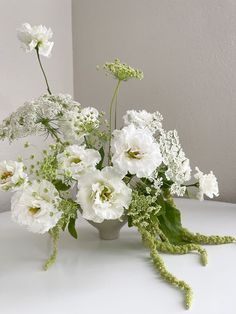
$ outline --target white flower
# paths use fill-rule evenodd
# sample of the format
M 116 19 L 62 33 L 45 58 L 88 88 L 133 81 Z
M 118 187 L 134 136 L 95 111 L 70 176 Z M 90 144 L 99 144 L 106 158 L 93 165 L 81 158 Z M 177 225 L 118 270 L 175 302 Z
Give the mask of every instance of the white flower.
M 84 136 L 88 134 L 99 127 L 99 115 L 98 110 L 92 107 L 88 107 L 81 109 L 80 106 L 74 106 L 73 108 L 68 110 L 64 112 L 63 116 L 59 122 L 59 128 L 65 140 L 71 143 L 81 144 L 84 140 Z
M 31 52 L 33 49 L 38 48 L 39 54 L 44 56 L 46 57 L 50 57 L 51 55 L 51 51 L 53 47 L 54 43 L 49 41 L 52 37 L 53 34 L 51 29 L 50 28 L 48 29 L 44 26 L 40 25 L 36 26 L 32 26 L 28 23 L 24 23 L 21 28 L 17 30 L 17 36 L 21 43 L 21 47 L 26 51 L 24 52 Z
M 162 122 L 163 118 L 161 114 L 157 111 L 153 113 L 150 113 L 145 110 L 138 110 L 140 111 L 132 110 L 128 110 L 124 116 L 123 117 L 124 123 L 126 126 L 132 124 L 137 128 L 142 128 L 140 129 L 146 128 L 150 130 L 153 134 L 157 131 L 161 131 L 162 129 Z
M 62 153 L 57 156 L 57 158 L 59 165 L 59 174 L 62 174 L 66 172 L 68 174 L 74 179 L 78 179 L 78 178 L 82 173 L 84 171 L 90 169 L 95 169 L 95 167 L 99 162 L 101 158 L 99 152 L 93 149 L 86 149 L 85 146 L 72 145 L 67 147 L 66 148 Z
M 136 129 L 133 124 L 132 124 L 120 130 L 116 130 L 113 132 L 112 147 L 112 151 L 114 155 L 112 156 L 112 160 L 114 167 L 120 171 L 125 174 L 128 172 L 135 175 L 139 178 L 145 177 L 149 177 L 162 162 L 162 158 L 159 147 L 158 143 L 155 142 L 153 137 L 150 131 L 146 129 Z
M 15 193 L 12 198 L 11 205 L 12 219 L 16 222 L 24 226 L 26 226 L 29 231 L 36 233 L 44 233 L 48 231 L 56 225 L 61 216 L 62 212 L 58 211 L 57 207 L 60 200 L 58 192 L 52 183 L 43 179 L 41 182 L 33 181 L 32 185 L 28 185 L 24 190 L 21 190 Z
M 215 196 L 219 196 L 219 192 L 217 179 L 213 173 L 212 171 L 208 174 L 204 174 L 200 171 L 198 167 L 196 167 L 196 169 L 197 173 L 193 176 L 198 180 L 199 184 L 199 191 L 197 195 L 197 198 L 201 200 L 205 199 L 204 198 L 204 194 L 210 198 L 212 198 Z
M 26 103 L 22 106 L 21 106 L 7 118 L 3 120 L 2 124 L 0 126 L 0 139 L 9 139 L 10 141 L 30 135 L 35 134 L 41 134 L 46 132 L 45 126 L 41 123 L 42 119 L 48 119 L 49 124 L 51 120 L 53 123 L 52 127 L 57 128 L 58 120 L 63 119 L 67 119 L 63 115 L 67 112 L 73 108 L 81 107 L 79 106 L 81 105 L 71 99 L 73 98 L 69 95 L 58 94 L 60 95 L 43 95 L 36 99 Z
M 171 195 L 184 196 L 185 192 L 186 192 L 186 186 L 182 186 L 176 183 L 173 183 L 171 186 L 170 191 Z
M 104 167 L 102 171 L 96 170 L 86 172 L 83 176 L 79 177 L 78 182 L 78 187 L 77 200 L 80 205 L 82 209 L 84 218 L 99 223 L 105 220 L 109 220 L 118 219 L 123 215 L 124 209 L 129 207 L 131 200 L 131 195 L 132 191 L 122 180 L 122 176 L 116 172 L 116 170 L 112 167 Z
M 25 183 L 27 182 L 28 178 L 26 173 L 24 173 L 24 166 L 22 162 L 13 161 L 9 160 L 10 161 L 4 161 L 0 162 L 0 189 L 5 191 L 10 190 L 15 190 L 19 188 Z
M 167 179 L 176 183 L 180 185 L 187 181 L 189 181 L 191 177 L 191 170 L 188 158 L 186 158 L 185 154 L 180 144 L 178 134 L 176 130 L 172 131 L 162 132 L 160 139 L 160 148 L 163 158 L 163 162 L 167 167 L 167 171 L 166 169 L 165 175 Z

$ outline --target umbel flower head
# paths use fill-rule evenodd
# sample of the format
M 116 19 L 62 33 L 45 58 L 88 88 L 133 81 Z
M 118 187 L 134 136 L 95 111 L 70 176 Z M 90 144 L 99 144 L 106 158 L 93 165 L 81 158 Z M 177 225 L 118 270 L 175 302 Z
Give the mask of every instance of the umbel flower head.
M 128 79 L 135 78 L 140 80 L 143 79 L 143 73 L 141 70 L 133 68 L 130 66 L 124 63 L 121 63 L 119 59 L 115 59 L 114 62 L 106 62 L 103 66 L 103 67 L 107 74 L 110 74 L 115 78 L 121 81 L 127 81 Z
M 46 57 L 50 57 L 51 55 L 51 51 L 53 47 L 54 43 L 50 41 L 49 41 L 52 37 L 53 34 L 51 28 L 47 29 L 45 26 L 41 25 L 36 26 L 32 26 L 28 23 L 24 23 L 17 31 L 17 36 L 21 43 L 21 47 L 23 48 L 25 52 L 30 52 L 35 49 L 38 49 L 39 54 L 44 56 Z

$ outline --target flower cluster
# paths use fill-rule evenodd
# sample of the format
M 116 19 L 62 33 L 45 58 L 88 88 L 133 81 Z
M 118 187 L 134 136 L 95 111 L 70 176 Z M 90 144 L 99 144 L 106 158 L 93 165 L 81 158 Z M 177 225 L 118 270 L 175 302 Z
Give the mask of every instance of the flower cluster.
M 143 72 L 140 70 L 133 68 L 130 66 L 124 63 L 121 63 L 119 59 L 115 59 L 114 62 L 106 62 L 103 66 L 103 67 L 106 72 L 106 73 L 111 75 L 116 79 L 120 80 L 121 81 L 127 81 L 128 79 L 135 78 L 140 80 L 143 79 Z
M 188 189 L 196 189 L 195 197 L 202 200 L 205 194 L 209 199 L 219 195 L 217 179 L 212 172 L 204 174 L 196 167 L 195 183 L 187 184 L 191 177 L 191 170 L 189 160 L 182 149 L 177 131 L 166 131 L 162 124 L 163 116 L 157 111 L 151 113 L 144 110 L 128 110 L 123 117 L 124 124 L 121 129 L 112 129 L 112 113 L 116 117 L 118 93 L 121 81 L 126 81 L 133 78 L 142 80 L 143 76 L 142 72 L 116 60 L 112 63 L 105 63 L 104 70 L 118 80 L 110 106 L 110 119 L 104 131 L 103 114 L 93 107 L 84 107 L 67 95 L 52 95 L 39 55 L 49 56 L 53 45 L 50 41 L 52 34 L 51 30 L 41 26 L 32 27 L 25 23 L 18 32 L 18 36 L 26 52 L 36 49 L 39 64 L 44 76 L 48 93 L 21 106 L 0 124 L 0 139 L 7 139 L 11 141 L 34 134 L 50 136 L 53 142 L 48 149 L 43 151 L 43 157 L 38 160 L 31 158 L 33 163 L 27 169 L 21 161 L 0 161 L 0 189 L 4 191 L 12 191 L 11 211 L 13 220 L 33 232 L 42 234 L 48 232 L 53 236 L 53 253 L 44 266 L 46 270 L 54 262 L 57 254 L 57 244 L 60 231 L 68 230 L 73 237 L 77 239 L 76 222 L 79 210 L 83 217 L 95 225 L 105 222 L 106 226 L 110 221 L 119 220 L 115 223 L 128 221 L 130 227 L 136 227 L 150 250 L 154 265 L 165 280 L 185 291 L 186 299 L 186 308 L 190 306 L 192 290 L 184 281 L 180 281 L 168 272 L 158 252 L 185 253 L 196 251 L 201 254 L 203 265 L 207 260 L 206 252 L 198 243 L 215 244 L 236 241 L 231 237 L 208 237 L 198 234 L 194 235 L 182 226 L 180 212 L 176 207 L 172 196 L 189 196 Z M 28 142 L 24 148 L 30 147 Z

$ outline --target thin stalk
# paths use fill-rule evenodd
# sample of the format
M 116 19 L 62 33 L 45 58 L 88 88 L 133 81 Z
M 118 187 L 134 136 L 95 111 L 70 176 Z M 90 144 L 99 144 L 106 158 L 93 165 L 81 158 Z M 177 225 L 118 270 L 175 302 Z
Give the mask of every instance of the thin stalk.
M 111 100 L 109 112 L 109 124 L 110 130 L 108 153 L 108 162 L 110 165 L 111 161 L 111 145 L 112 129 L 112 117 L 113 109 L 113 105 L 118 93 L 120 84 L 121 82 L 121 80 L 118 80 L 118 82 L 114 91 L 114 93 Z
M 38 47 L 34 48 L 36 49 L 37 58 L 41 69 L 46 83 L 48 93 L 51 95 L 52 94 L 50 89 L 46 75 L 42 65 L 39 53 L 39 51 Z

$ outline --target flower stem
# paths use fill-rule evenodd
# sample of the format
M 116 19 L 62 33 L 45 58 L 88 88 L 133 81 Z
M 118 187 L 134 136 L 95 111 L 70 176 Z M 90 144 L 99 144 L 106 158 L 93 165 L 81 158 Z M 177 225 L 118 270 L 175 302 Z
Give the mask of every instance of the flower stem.
M 111 161 L 111 146 L 112 128 L 112 121 L 113 105 L 116 98 L 117 100 L 117 97 L 121 81 L 122 80 L 118 80 L 118 82 L 115 88 L 114 93 L 112 97 L 109 109 L 109 124 L 110 130 L 109 139 L 108 156 L 108 162 L 110 165 Z M 116 103 L 115 110 L 115 118 L 116 120 L 116 115 L 117 105 Z M 116 123 L 115 121 L 115 125 L 116 127 Z
M 38 45 L 35 49 L 36 49 L 37 58 L 41 69 L 46 83 L 48 93 L 51 95 L 52 94 L 50 89 L 46 75 L 42 65 L 39 53 Z

